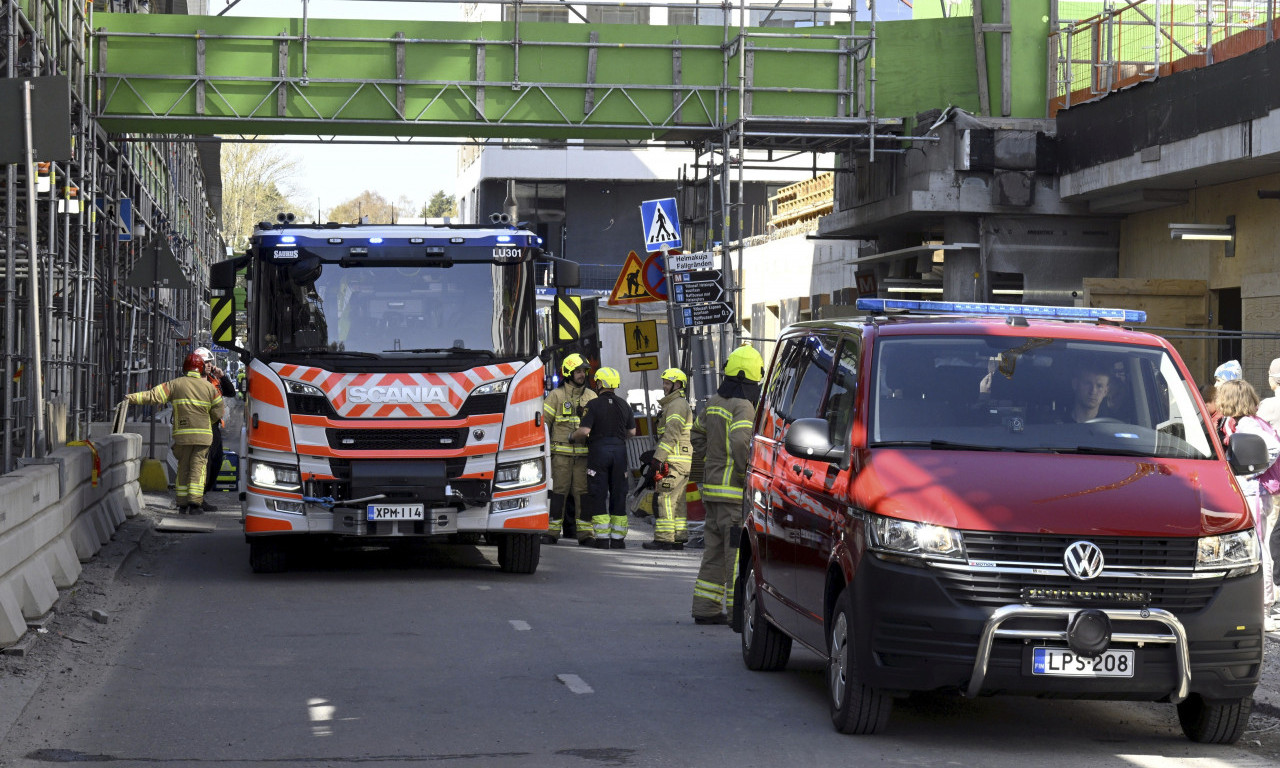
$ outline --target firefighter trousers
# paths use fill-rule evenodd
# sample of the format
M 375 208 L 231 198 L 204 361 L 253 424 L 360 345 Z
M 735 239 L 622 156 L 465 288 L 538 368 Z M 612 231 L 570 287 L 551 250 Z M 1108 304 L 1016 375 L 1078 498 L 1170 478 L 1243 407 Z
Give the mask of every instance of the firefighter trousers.
M 575 526 L 575 519 L 565 520 L 567 500 L 571 497 L 573 501 L 572 508 L 576 516 L 581 519 L 584 512 L 583 496 L 588 492 L 587 475 L 587 455 L 551 454 L 551 474 L 552 484 L 549 502 L 550 507 L 548 535 L 560 538 L 563 529 L 564 535 L 572 535 L 575 530 L 578 540 L 591 538 L 590 524 L 578 522 Z
M 715 617 L 723 611 L 731 616 L 733 608 L 733 586 L 737 575 L 738 547 L 742 524 L 742 502 L 732 501 L 708 501 L 704 495 L 703 499 L 706 516 L 704 526 L 705 549 L 695 584 L 691 615 L 704 618 Z
M 688 540 L 686 490 L 689 467 L 669 464 L 669 473 L 656 485 L 654 493 L 654 542 L 684 542 Z
M 207 458 L 209 445 L 185 445 L 174 445 L 172 449 L 178 463 L 175 481 L 175 492 L 176 502 L 179 512 L 187 505 L 200 505 L 203 501 Z
M 628 489 L 626 444 L 622 440 L 607 438 L 589 445 L 588 474 L 588 492 L 585 505 L 591 520 L 593 534 L 596 539 L 625 539 L 628 528 L 626 505 Z

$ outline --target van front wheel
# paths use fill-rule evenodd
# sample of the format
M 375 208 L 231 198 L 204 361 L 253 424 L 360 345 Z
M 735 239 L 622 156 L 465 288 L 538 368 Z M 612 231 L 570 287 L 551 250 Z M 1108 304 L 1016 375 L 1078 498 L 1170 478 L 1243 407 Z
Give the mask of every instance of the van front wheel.
M 873 734 L 884 729 L 887 724 L 892 706 L 892 698 L 858 680 L 856 665 L 856 652 L 853 646 L 853 610 L 851 589 L 846 588 L 838 598 L 828 631 L 828 655 L 827 674 L 832 722 L 840 732 L 850 734 Z
M 776 628 L 765 619 L 761 610 L 756 582 L 755 561 L 752 557 L 746 572 L 741 576 L 743 597 L 741 639 L 743 661 L 748 669 L 755 671 L 775 671 L 784 668 L 788 662 L 792 646 L 792 639 Z
M 1198 694 L 1191 694 L 1188 698 L 1177 704 L 1178 719 L 1185 735 L 1191 740 L 1202 743 L 1229 744 L 1235 743 L 1241 736 L 1249 720 L 1253 704 L 1252 698 L 1209 701 Z

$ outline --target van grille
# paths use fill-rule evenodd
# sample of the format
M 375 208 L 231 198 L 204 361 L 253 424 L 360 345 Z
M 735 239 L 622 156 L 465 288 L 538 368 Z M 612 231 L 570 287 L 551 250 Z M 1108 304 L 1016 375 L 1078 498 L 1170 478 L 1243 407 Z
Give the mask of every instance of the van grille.
M 1222 580 L 1174 578 L 1194 573 L 1197 545 L 1196 538 L 1098 537 L 1025 534 L 1000 534 L 964 531 L 965 554 L 969 560 L 988 563 L 990 567 L 973 567 L 962 569 L 937 569 L 939 580 L 952 598 L 960 604 L 990 607 L 1024 602 L 1024 589 L 1090 590 L 1105 593 L 1144 593 L 1151 596 L 1148 606 L 1183 615 L 1204 609 L 1214 597 Z M 1066 575 L 1021 572 L 1015 569 L 1038 568 L 1062 569 L 1064 551 L 1072 542 L 1087 539 L 1101 548 L 1107 570 L 1097 579 L 1078 581 Z M 1169 577 L 1157 575 L 1147 578 L 1125 578 L 1107 574 L 1116 571 L 1166 571 Z

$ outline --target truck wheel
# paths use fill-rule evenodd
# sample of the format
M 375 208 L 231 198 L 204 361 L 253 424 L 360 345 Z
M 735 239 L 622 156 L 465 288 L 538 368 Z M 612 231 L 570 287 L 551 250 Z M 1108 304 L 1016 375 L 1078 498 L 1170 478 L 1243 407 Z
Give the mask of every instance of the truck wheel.
M 853 647 L 854 615 L 851 589 L 846 587 L 838 598 L 828 631 L 828 655 L 827 674 L 832 722 L 840 732 L 850 734 L 872 734 L 885 729 L 892 707 L 892 698 L 859 681 L 856 667 L 856 652 Z
M 539 562 L 541 541 L 539 534 L 504 534 L 499 537 L 497 544 L 499 565 L 502 571 L 510 573 L 533 574 L 536 570 Z
M 250 552 L 250 563 L 253 573 L 279 573 L 287 570 L 287 556 L 283 542 L 273 538 L 257 538 L 249 540 Z
M 1252 697 L 1224 700 L 1207 700 L 1198 694 L 1192 694 L 1177 705 L 1178 718 L 1184 734 L 1191 740 L 1202 743 L 1233 744 L 1240 738 L 1248 723 L 1253 704 Z
M 792 639 L 783 633 L 765 619 L 761 610 L 756 582 L 754 556 L 749 562 L 747 571 L 741 576 L 743 589 L 741 641 L 743 662 L 747 668 L 754 671 L 776 671 L 786 666 L 792 647 Z

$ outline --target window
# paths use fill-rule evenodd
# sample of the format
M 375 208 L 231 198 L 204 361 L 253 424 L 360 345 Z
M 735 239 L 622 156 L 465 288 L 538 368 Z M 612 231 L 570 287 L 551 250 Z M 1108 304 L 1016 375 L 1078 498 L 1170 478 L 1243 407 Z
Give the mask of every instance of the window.
M 589 23 L 638 25 L 649 25 L 649 7 L 598 6 L 594 5 L 587 8 L 587 19 Z
M 828 336 L 809 336 L 805 340 L 802 354 L 798 381 L 795 390 L 795 394 L 787 418 L 788 423 L 800 418 L 815 418 L 822 415 L 822 407 L 826 394 L 831 371 L 834 366 L 836 338 Z
M 846 338 L 841 346 L 839 360 L 822 415 L 828 422 L 831 429 L 830 434 L 832 445 L 836 447 L 848 446 L 856 402 L 856 389 L 860 340 L 855 338 Z
M 569 16 L 567 7 L 554 4 L 520 4 L 519 21 L 527 22 L 568 23 Z M 511 8 L 503 6 L 503 21 L 510 21 Z
M 720 7 L 707 5 L 708 6 L 678 7 L 670 7 L 668 13 L 668 25 L 708 25 L 723 26 L 724 14 Z

